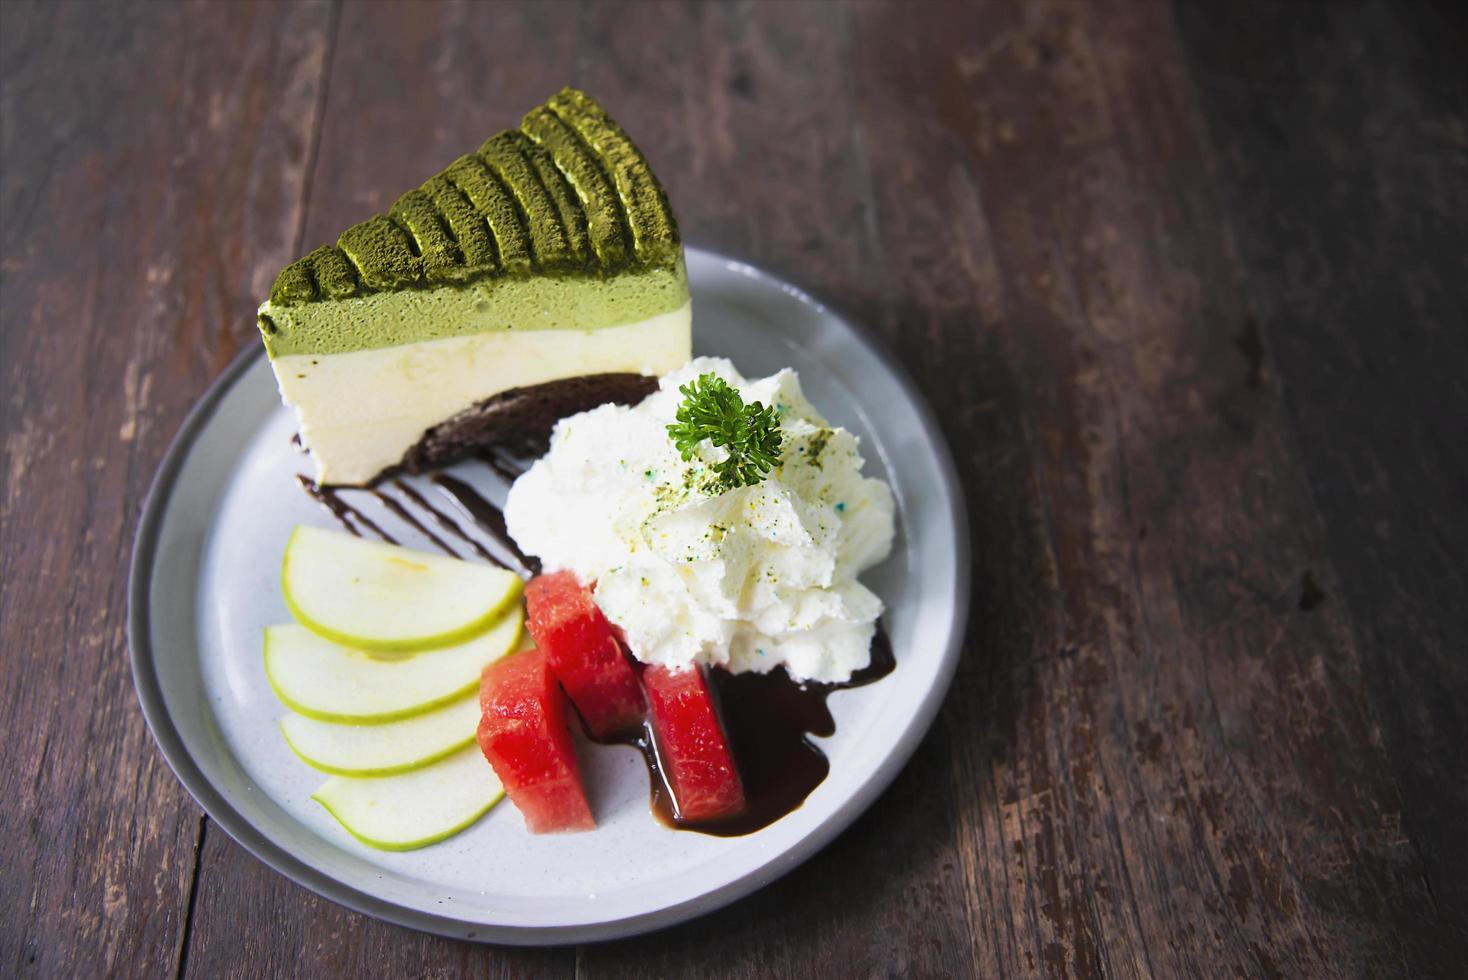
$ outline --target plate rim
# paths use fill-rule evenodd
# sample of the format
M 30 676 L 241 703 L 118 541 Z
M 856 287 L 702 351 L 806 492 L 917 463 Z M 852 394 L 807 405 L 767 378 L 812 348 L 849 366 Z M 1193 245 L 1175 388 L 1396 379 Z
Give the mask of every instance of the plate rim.
M 254 343 L 244 347 L 209 385 L 190 410 L 162 457 L 147 494 L 135 534 L 129 567 L 127 636 L 134 690 L 148 728 L 166 764 L 203 812 L 256 859 L 313 893 L 362 914 L 405 927 L 445 937 L 508 945 L 551 946 L 613 939 L 673 926 L 730 904 L 777 880 L 821 851 L 873 805 L 905 767 L 932 726 L 953 682 L 967 628 L 971 587 L 971 541 L 965 496 L 948 441 L 915 381 L 887 345 L 870 330 L 806 290 L 749 263 L 713 251 L 689 246 L 685 250 L 789 295 L 837 321 L 888 370 L 916 412 L 920 426 L 932 445 L 955 534 L 955 589 L 953 613 L 935 681 L 915 707 L 909 725 L 891 752 L 835 813 L 767 863 L 744 876 L 679 903 L 631 916 L 583 924 L 532 926 L 496 926 L 409 908 L 346 884 L 329 873 L 310 866 L 263 833 L 229 801 L 198 767 L 166 707 L 151 644 L 151 585 L 162 523 L 185 461 L 221 401 L 266 353 Z

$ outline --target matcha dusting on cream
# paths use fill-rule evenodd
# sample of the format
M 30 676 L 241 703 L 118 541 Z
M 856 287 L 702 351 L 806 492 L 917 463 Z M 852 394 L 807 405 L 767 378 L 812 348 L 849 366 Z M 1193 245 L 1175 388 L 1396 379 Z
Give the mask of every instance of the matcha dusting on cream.
M 658 391 L 634 407 L 607 405 L 563 419 L 555 428 L 549 452 L 512 485 L 504 510 L 508 529 L 523 551 L 539 556 L 546 570 L 569 569 L 594 586 L 597 605 L 622 631 L 633 655 L 645 663 L 679 667 L 700 663 L 763 673 L 783 664 L 795 680 L 844 681 L 870 662 L 870 645 L 883 604 L 857 577 L 889 554 L 894 534 L 894 500 L 885 482 L 864 475 L 859 443 L 853 433 L 829 423 L 803 395 L 796 373 L 787 369 L 765 378 L 746 379 L 725 359 L 700 358 L 660 378 Z M 724 421 L 732 427 L 757 402 L 760 416 L 774 426 L 763 438 L 779 450 L 759 480 L 732 486 L 720 475 L 731 449 L 696 435 Z M 709 390 L 728 391 L 717 408 L 706 397 Z M 703 415 L 685 410 L 702 401 Z M 669 426 L 686 438 L 670 438 Z

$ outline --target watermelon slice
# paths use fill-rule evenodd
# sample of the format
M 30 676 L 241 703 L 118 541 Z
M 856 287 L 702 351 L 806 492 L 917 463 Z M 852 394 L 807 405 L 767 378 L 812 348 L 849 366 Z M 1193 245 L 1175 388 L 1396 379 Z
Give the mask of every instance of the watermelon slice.
M 589 830 L 596 827 L 582 785 L 571 735 L 566 723 L 563 695 L 550 671 L 543 650 L 529 650 L 503 658 L 487 667 L 482 674 L 480 692 L 481 719 L 477 731 L 479 746 L 502 783 L 507 794 L 524 818 L 528 829 L 534 833 Z
M 593 738 L 605 740 L 638 729 L 643 719 L 643 701 L 635 674 L 608 622 L 589 593 L 569 571 L 535 577 L 525 588 L 529 630 L 538 648 L 544 650 L 552 671 L 579 712 Z
M 649 718 L 656 743 L 658 760 L 674 798 L 675 817 L 681 822 L 699 823 L 737 815 L 745 808 L 745 797 L 728 739 L 711 694 L 705 670 L 700 666 L 676 671 L 664 666 L 649 666 L 641 674 L 649 708 Z

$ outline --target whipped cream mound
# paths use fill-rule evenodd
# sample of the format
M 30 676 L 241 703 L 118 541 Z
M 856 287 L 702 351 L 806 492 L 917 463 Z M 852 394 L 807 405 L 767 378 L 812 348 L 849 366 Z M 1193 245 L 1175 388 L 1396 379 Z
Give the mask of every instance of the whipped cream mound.
M 762 673 L 783 664 L 793 679 L 839 683 L 869 664 L 871 641 L 883 604 L 856 576 L 889 555 L 894 537 L 894 500 L 885 482 L 860 475 L 863 463 L 856 436 L 827 422 L 802 394 L 796 372 L 786 369 L 766 378 L 745 379 L 727 359 L 699 358 L 660 379 L 660 390 L 635 407 L 607 405 L 563 419 L 554 429 L 548 453 L 514 482 L 504 509 L 508 530 L 522 550 L 539 558 L 547 571 L 569 569 L 585 582 L 595 582 L 595 599 L 606 616 L 621 629 L 633 655 L 645 663 L 681 667 L 699 663 Z M 759 484 L 713 495 L 713 465 L 727 454 L 705 442 L 686 463 L 666 432 L 683 398 L 677 388 L 711 371 L 739 390 L 745 404 L 757 401 L 778 411 L 783 441 L 781 463 Z

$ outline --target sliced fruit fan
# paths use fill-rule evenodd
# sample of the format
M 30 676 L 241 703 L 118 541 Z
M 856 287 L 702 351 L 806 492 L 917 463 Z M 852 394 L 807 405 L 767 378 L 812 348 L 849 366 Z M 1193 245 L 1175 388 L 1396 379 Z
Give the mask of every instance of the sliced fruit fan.
M 566 702 L 568 697 L 589 736 L 601 742 L 632 738 L 646 726 L 679 821 L 695 824 L 736 815 L 745 805 L 743 788 L 703 670 L 636 666 L 586 588 L 567 571 L 539 577 L 524 587 L 530 637 L 526 636 L 521 580 L 509 571 L 301 526 L 288 543 L 282 574 L 284 596 L 296 622 L 265 629 L 265 669 L 273 691 L 291 711 L 280 722 L 285 741 L 303 762 L 330 775 L 312 796 L 365 845 L 403 851 L 442 840 L 472 825 L 508 793 L 532 833 L 591 829 L 596 825 L 582 783 Z

